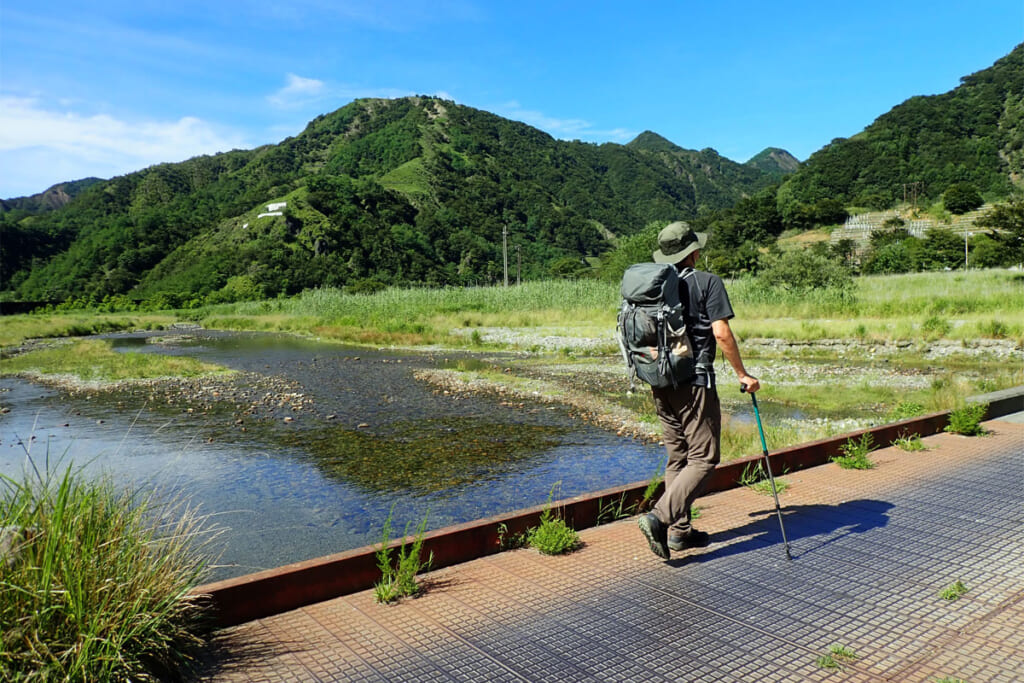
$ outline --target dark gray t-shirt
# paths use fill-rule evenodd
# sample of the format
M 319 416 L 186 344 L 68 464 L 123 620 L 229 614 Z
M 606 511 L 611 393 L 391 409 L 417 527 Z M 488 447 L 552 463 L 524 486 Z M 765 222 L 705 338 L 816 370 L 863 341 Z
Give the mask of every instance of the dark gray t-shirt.
M 724 284 L 719 276 L 704 271 L 694 270 L 689 275 L 684 268 L 680 273 L 680 300 L 687 303 L 686 324 L 697 362 L 708 366 L 707 370 L 709 374 L 717 352 L 717 346 L 711 325 L 714 321 L 732 319 L 734 315 Z

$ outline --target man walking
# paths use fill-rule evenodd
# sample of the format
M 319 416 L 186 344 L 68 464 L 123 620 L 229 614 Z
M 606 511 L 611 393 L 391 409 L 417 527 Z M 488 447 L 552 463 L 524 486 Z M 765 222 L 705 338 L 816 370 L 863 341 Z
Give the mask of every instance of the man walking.
M 697 367 L 697 374 L 691 381 L 678 386 L 652 390 L 668 456 L 665 474 L 665 491 L 651 512 L 641 516 L 638 523 L 653 552 L 661 558 L 670 559 L 669 551 L 707 546 L 710 535 L 692 528 L 690 509 L 720 459 L 721 413 L 713 366 L 718 346 L 748 393 L 760 389 L 759 381 L 746 372 L 729 321 L 734 315 L 723 281 L 716 275 L 694 269 L 707 237 L 705 233 L 695 233 L 686 222 L 673 222 L 658 234 L 658 250 L 653 253 L 654 262 L 673 264 L 680 273 L 680 299 L 686 306 L 685 320 Z

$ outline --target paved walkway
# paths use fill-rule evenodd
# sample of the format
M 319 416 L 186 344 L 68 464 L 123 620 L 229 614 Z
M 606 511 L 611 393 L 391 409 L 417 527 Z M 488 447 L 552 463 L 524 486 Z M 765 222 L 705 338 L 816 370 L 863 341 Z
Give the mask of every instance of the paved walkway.
M 711 547 L 679 553 L 666 563 L 651 554 L 632 518 L 581 532 L 585 547 L 569 556 L 547 557 L 526 549 L 499 554 L 427 574 L 425 595 L 389 607 L 376 604 L 368 590 L 224 631 L 221 663 L 203 681 L 716 681 L 862 681 L 1010 683 L 1024 678 L 1024 423 L 989 421 L 990 436 L 972 438 L 943 434 L 923 439 L 929 450 L 909 453 L 891 447 L 872 453 L 875 470 L 843 470 L 832 464 L 779 477 L 791 485 L 781 498 L 794 560 L 786 560 L 772 498 L 741 488 L 701 498 L 698 526 L 713 533 Z M 816 661 L 836 645 L 850 649 L 857 658 L 840 662 L 842 670 L 821 668 Z M 969 590 L 957 601 L 946 601 L 938 593 L 958 580 Z

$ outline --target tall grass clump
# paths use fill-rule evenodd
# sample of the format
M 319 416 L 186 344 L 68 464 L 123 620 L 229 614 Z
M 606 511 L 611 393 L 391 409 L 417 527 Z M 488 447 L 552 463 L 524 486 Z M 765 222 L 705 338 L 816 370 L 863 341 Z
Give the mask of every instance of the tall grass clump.
M 207 553 L 212 534 L 196 511 L 180 503 L 163 503 L 153 494 L 145 495 L 118 490 L 109 479 L 88 479 L 70 467 L 60 472 L 29 470 L 20 481 L 0 474 L 0 527 L 8 536 L 0 562 L 0 680 L 39 681 L 136 681 L 181 679 L 193 666 L 205 632 L 202 605 L 189 591 L 206 577 L 209 560 Z

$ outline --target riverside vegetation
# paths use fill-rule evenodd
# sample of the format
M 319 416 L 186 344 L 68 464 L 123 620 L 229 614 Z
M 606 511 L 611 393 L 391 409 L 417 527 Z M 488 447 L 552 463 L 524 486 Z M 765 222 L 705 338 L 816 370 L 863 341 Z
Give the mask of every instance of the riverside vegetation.
M 990 270 L 858 277 L 843 288 L 800 290 L 768 285 L 757 277 L 727 283 L 737 316 L 733 326 L 748 357 L 765 379 L 764 399 L 772 405 L 839 418 L 857 412 L 899 420 L 932 411 L 962 407 L 965 396 L 1024 384 L 1024 275 L 1014 271 Z M 310 290 L 294 297 L 161 312 L 144 323 L 192 322 L 208 328 L 296 333 L 345 343 L 382 346 L 459 348 L 478 352 L 478 359 L 419 376 L 449 391 L 498 393 L 522 399 L 560 401 L 602 425 L 640 437 L 657 438 L 656 416 L 645 392 L 629 397 L 614 337 L 614 318 L 619 296 L 615 283 L 590 280 L 552 280 L 502 287 L 388 289 L 370 294 L 351 294 L 335 289 Z M 67 333 L 56 314 L 7 316 L 3 343 L 16 348 L 28 337 Z M 774 448 L 825 436 L 844 424 L 774 422 L 765 429 Z M 723 436 L 724 457 L 730 459 L 759 451 L 755 427 L 732 422 Z M 0 359 L 0 372 L 60 372 L 57 359 L 32 353 Z M 101 314 L 109 327 L 132 330 L 141 322 L 133 312 Z M 820 360 L 848 363 L 837 392 L 834 375 L 814 373 Z M 493 351 L 519 351 L 515 360 L 487 360 Z M 727 410 L 739 406 L 739 400 L 722 391 Z M 81 325 L 81 313 L 73 314 L 67 324 Z
M 820 410 L 836 416 L 861 410 L 896 420 L 934 410 L 962 407 L 966 396 L 1024 383 L 1020 357 L 1024 326 L 1024 288 L 1019 274 L 1011 271 L 973 271 L 856 278 L 847 291 L 790 291 L 750 279 L 728 283 L 738 316 L 734 324 L 751 367 L 764 367 L 764 403 Z M 506 288 L 389 289 L 364 295 L 323 288 L 288 298 L 147 313 L 107 311 L 101 314 L 104 328 L 128 330 L 187 322 L 220 329 L 282 331 L 353 344 L 460 348 L 478 353 L 431 379 L 448 389 L 508 393 L 520 400 L 565 401 L 582 416 L 621 431 L 628 421 L 638 426 L 636 435 L 656 438 L 657 427 L 648 395 L 627 396 L 624 373 L 612 339 L 618 288 L 610 282 L 559 279 Z M 153 631 L 137 632 L 133 609 L 151 604 L 124 594 L 97 607 L 85 599 L 112 597 L 97 588 L 66 606 L 59 600 L 61 581 L 83 587 L 103 585 L 90 577 L 92 556 L 118 549 L 103 576 L 123 576 L 117 587 L 158 595 L 145 578 L 152 569 L 144 553 L 128 556 L 91 529 L 48 530 L 57 523 L 101 521 L 121 508 L 148 510 L 104 484 L 95 490 L 71 477 L 41 489 L 7 481 L 15 495 L 4 503 L 2 525 L 43 530 L 30 547 L 40 558 L 17 566 L 47 566 L 43 587 L 33 584 L 39 573 L 4 568 L 4 606 L 4 634 L 33 634 L 4 643 L 4 664 L 9 670 L 78 671 L 90 661 L 105 669 L 83 676 L 102 679 L 116 666 L 131 666 L 133 680 L 186 663 L 179 659 L 196 640 L 195 604 L 186 594 L 200 579 L 205 561 L 192 556 L 193 525 L 157 527 L 156 537 L 142 524 L 150 515 L 124 522 L 146 550 L 162 546 L 160 569 L 171 568 L 171 578 L 153 578 L 168 591 L 154 598 L 167 615 L 142 618 Z M 152 354 L 115 354 L 104 341 L 28 341 L 35 336 L 80 334 L 85 316 L 47 313 L 6 317 L 0 373 L 72 374 L 82 381 L 108 382 L 194 373 L 221 373 L 223 369 Z M 416 574 L 423 565 L 417 541 L 380 560 L 394 571 L 380 585 L 382 601 L 417 592 Z M 894 382 L 869 374 L 853 382 L 853 371 L 822 378 L 802 373 L 818 359 L 883 368 L 898 375 Z M 756 427 L 731 421 L 722 436 L 725 460 L 760 451 Z M 765 428 L 774 449 L 837 431 L 840 426 L 781 424 Z M 73 557 L 63 550 L 60 580 L 54 538 L 96 539 Z M 22 514 L 45 506 L 24 501 L 67 501 L 74 494 L 83 513 L 67 518 L 68 502 L 49 503 L 53 514 Z M 929 365 L 942 367 L 928 382 L 903 384 Z M 956 352 L 931 359 L 935 346 Z M 97 654 L 106 646 L 118 648 L 119 656 Z M 25 622 L 28 614 L 43 614 L 47 619 Z M 757 342 L 770 336 L 782 346 Z
M 207 546 L 217 533 L 196 511 L 179 501 L 163 501 L 157 493 L 143 494 L 118 489 L 110 480 L 87 478 L 71 467 L 29 471 L 20 479 L 0 475 L 0 525 L 10 541 L 0 559 L 0 680 L 47 681 L 169 680 L 184 674 L 195 665 L 207 631 L 200 602 L 188 592 L 204 579 L 212 557 Z

